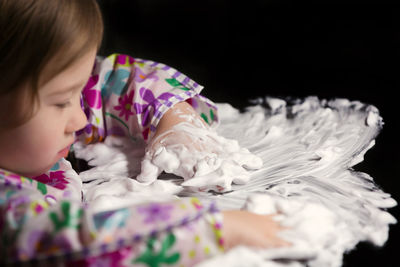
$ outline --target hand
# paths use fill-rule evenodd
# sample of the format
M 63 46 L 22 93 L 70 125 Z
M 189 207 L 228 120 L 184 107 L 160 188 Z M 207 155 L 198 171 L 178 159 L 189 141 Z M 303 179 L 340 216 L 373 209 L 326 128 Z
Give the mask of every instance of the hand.
M 208 190 L 226 191 L 230 190 L 232 183 L 242 184 L 247 182 L 250 177 L 249 170 L 260 168 L 262 164 L 262 160 L 248 151 L 247 149 L 241 148 L 236 140 L 231 140 L 220 136 L 213 130 L 208 127 L 204 122 L 187 103 L 179 103 L 176 107 L 165 114 L 157 129 L 157 132 L 148 145 L 145 156 L 142 162 L 142 167 L 141 174 L 136 178 L 142 182 L 151 182 L 155 180 L 159 174 L 163 171 L 183 177 L 185 181 L 182 185 L 196 188 L 201 191 Z
M 274 215 L 261 215 L 241 210 L 223 211 L 223 222 L 224 220 L 222 231 L 225 243 L 225 248 L 228 250 L 238 245 L 241 245 L 264 249 L 282 247 L 291 245 L 290 243 L 280 239 L 277 235 L 278 231 L 285 229 L 278 224 L 273 218 Z

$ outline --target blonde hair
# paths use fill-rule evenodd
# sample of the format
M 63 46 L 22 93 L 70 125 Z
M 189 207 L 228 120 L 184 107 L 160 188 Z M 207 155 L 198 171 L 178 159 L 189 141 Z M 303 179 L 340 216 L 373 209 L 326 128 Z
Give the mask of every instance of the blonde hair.
M 34 114 L 34 108 L 37 101 L 39 87 L 50 79 L 70 66 L 78 58 L 94 48 L 100 48 L 103 32 L 103 25 L 101 13 L 96 0 L 0 0 L 0 128 L 16 127 L 28 121 Z M 21 106 L 22 99 L 29 100 L 27 105 Z M 46 67 L 45 77 L 43 71 Z

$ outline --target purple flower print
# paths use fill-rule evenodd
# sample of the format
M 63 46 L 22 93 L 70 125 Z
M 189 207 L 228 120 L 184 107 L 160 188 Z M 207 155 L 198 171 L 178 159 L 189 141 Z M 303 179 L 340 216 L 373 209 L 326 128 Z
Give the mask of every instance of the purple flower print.
M 8 219 L 9 223 L 15 227 L 16 227 L 22 224 L 26 219 L 27 218 L 26 209 L 27 204 L 29 204 L 30 200 L 28 196 L 24 195 L 20 196 L 19 196 L 9 199 L 9 201 L 7 207 L 7 213 L 9 214 Z
M 25 256 L 29 257 L 29 258 L 34 256 L 35 252 L 35 251 L 38 247 L 40 242 L 40 239 L 46 234 L 44 231 L 36 230 L 32 230 L 34 231 L 30 232 L 27 242 L 26 250 L 24 249 L 19 251 L 20 256 L 22 254 Z
M 139 83 L 145 81 L 146 79 L 150 79 L 154 81 L 157 81 L 159 79 L 157 75 L 156 76 L 157 71 L 155 70 L 147 74 L 144 73 L 140 68 L 136 67 L 135 69 L 135 73 L 134 80 Z
M 86 139 L 85 141 L 87 144 L 97 140 L 100 141 L 104 139 L 105 135 L 105 130 L 97 125 L 90 123 L 91 120 L 92 122 L 92 114 L 93 110 L 91 108 L 87 107 L 83 109 L 87 119 L 87 123 L 85 127 L 80 130 L 76 131 L 74 135 L 79 136 L 85 133 L 86 135 Z
M 50 172 L 50 176 L 43 174 L 39 176 L 32 178 L 35 180 L 40 182 L 54 187 L 62 190 L 66 188 L 66 184 L 68 184 L 68 181 L 63 178 L 65 178 L 64 173 L 64 171 L 58 171 L 54 172 Z
M 30 200 L 28 196 L 24 195 L 20 196 L 18 196 L 14 198 L 11 198 L 9 201 L 7 209 L 11 210 L 15 209 L 20 206 L 24 206 L 23 205 L 30 202 Z
M 139 92 L 141 97 L 144 101 L 148 102 L 148 104 L 143 104 L 135 103 L 134 106 L 136 113 L 137 114 L 141 114 L 142 122 L 141 121 L 142 126 L 146 126 L 149 122 L 151 117 L 150 114 L 153 109 L 153 114 L 157 113 L 158 109 L 162 105 L 159 100 L 167 100 L 175 95 L 167 92 L 160 95 L 156 98 L 154 96 L 153 92 L 150 90 L 143 87 L 141 87 Z
M 71 251 L 72 247 L 70 242 L 67 236 L 61 235 L 57 235 L 55 236 L 50 233 L 44 231 L 38 230 L 33 230 L 28 237 L 26 249 L 23 249 L 19 251 L 20 256 L 22 254 L 25 256 L 32 257 L 37 254 L 42 253 L 51 254 L 55 252 L 67 252 Z
M 102 141 L 105 137 L 105 133 L 104 129 L 93 125 L 94 124 L 88 123 L 85 128 L 76 132 L 75 135 L 78 136 L 83 135 L 81 134 L 85 133 L 85 144 L 88 144 L 93 143 L 97 141 Z
M 98 82 L 99 78 L 98 74 L 90 77 L 85 87 L 82 92 L 87 104 L 92 108 L 99 109 L 103 106 L 102 105 L 101 94 L 99 90 L 93 89 L 92 89 Z
M 129 91 L 129 95 L 126 94 L 121 97 L 119 97 L 118 101 L 120 105 L 114 107 L 115 110 L 120 111 L 119 116 L 120 117 L 121 117 L 125 116 L 125 120 L 128 121 L 129 117 L 130 116 L 134 114 L 131 110 L 133 105 L 133 102 L 134 90 Z
M 118 136 L 122 137 L 126 136 L 126 134 L 123 128 L 119 126 L 114 126 L 108 129 L 108 135 Z
M 7 186 L 11 184 L 16 185 L 19 190 L 20 188 L 21 190 L 22 186 L 21 176 L 11 173 L 1 171 L 0 174 L 1 175 L 5 178 L 5 186 Z
M 173 207 L 172 205 L 168 205 L 156 203 L 153 203 L 146 206 L 138 208 L 138 212 L 146 215 L 146 217 L 144 221 L 144 223 L 152 223 L 158 220 L 162 221 L 166 220 L 170 218 L 170 214 Z

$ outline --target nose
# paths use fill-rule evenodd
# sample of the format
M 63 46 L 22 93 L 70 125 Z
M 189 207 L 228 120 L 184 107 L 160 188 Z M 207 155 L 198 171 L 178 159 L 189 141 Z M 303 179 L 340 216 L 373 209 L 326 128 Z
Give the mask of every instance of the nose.
M 85 127 L 87 123 L 87 119 L 86 115 L 83 110 L 80 104 L 80 103 L 74 105 L 71 111 L 71 115 L 66 127 L 66 133 L 71 134 L 69 133 L 73 133 Z

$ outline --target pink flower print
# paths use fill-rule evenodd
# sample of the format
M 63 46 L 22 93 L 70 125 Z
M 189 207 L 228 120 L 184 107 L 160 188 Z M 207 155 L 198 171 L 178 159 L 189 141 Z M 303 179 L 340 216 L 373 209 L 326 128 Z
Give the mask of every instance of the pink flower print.
M 129 95 L 126 94 L 121 97 L 119 97 L 118 101 L 120 105 L 114 107 L 115 110 L 120 111 L 119 116 L 120 117 L 121 117 L 125 116 L 125 120 L 128 121 L 129 117 L 130 116 L 134 114 L 131 110 L 133 106 L 133 102 L 134 90 L 129 91 Z
M 172 205 L 161 204 L 157 203 L 153 203 L 146 206 L 140 207 L 138 208 L 138 212 L 146 215 L 146 217 L 144 221 L 144 223 L 152 223 L 158 220 L 159 221 L 164 221 L 169 219 L 170 218 L 170 214 L 173 207 Z
M 76 261 L 72 262 L 68 262 L 67 265 L 69 267 L 77 267 L 84 266 L 97 267 L 120 266 L 127 266 L 123 263 L 125 259 L 129 258 L 132 253 L 132 252 L 131 248 L 127 247 L 123 247 L 125 248 L 120 248 L 116 251 L 111 252 L 102 254 L 102 255 L 90 257 Z
M 86 85 L 83 90 L 83 95 L 86 101 L 86 102 L 91 108 L 100 109 L 102 106 L 101 94 L 99 90 L 93 89 L 93 88 L 98 82 L 99 78 L 98 74 L 90 77 Z
M 33 201 L 35 202 L 31 203 L 31 209 L 33 213 L 34 214 L 36 215 L 41 213 L 44 209 L 45 207 L 41 205 L 42 204 L 37 201 Z
M 146 128 L 142 131 L 142 135 L 145 141 L 146 139 L 147 141 L 150 132 L 150 128 Z
M 199 105 L 196 99 L 192 98 L 188 98 L 186 101 L 187 103 L 191 105 L 194 109 L 198 109 Z
M 153 81 L 157 81 L 159 79 L 157 75 L 156 76 L 157 71 L 155 70 L 147 74 L 144 73 L 141 69 L 142 68 L 136 67 L 135 69 L 135 73 L 134 80 L 139 83 L 145 81 L 147 79 L 152 79 Z
M 43 174 L 39 176 L 32 178 L 35 180 L 40 182 L 54 187 L 62 190 L 66 188 L 66 184 L 68 184 L 68 182 L 69 181 L 65 180 L 64 171 L 56 171 L 54 172 L 50 172 L 50 176 Z
M 136 114 L 141 114 L 142 122 L 141 121 L 142 126 L 145 126 L 150 122 L 151 112 L 153 109 L 153 114 L 157 113 L 157 112 L 159 108 L 162 104 L 159 100 L 163 100 L 168 101 L 172 96 L 173 98 L 174 94 L 167 92 L 164 93 L 160 95 L 156 98 L 151 90 L 143 87 L 141 88 L 140 89 L 140 94 L 141 98 L 147 102 L 149 103 L 147 104 L 143 104 L 135 103 L 134 109 L 135 107 Z
M 123 65 L 126 66 L 130 66 L 135 62 L 134 58 L 131 58 L 133 57 L 127 55 L 119 54 L 118 56 L 117 54 L 116 60 L 117 64 Z
M 203 207 L 203 206 L 199 199 L 195 198 L 193 198 L 191 199 L 191 203 L 197 210 L 201 210 Z

